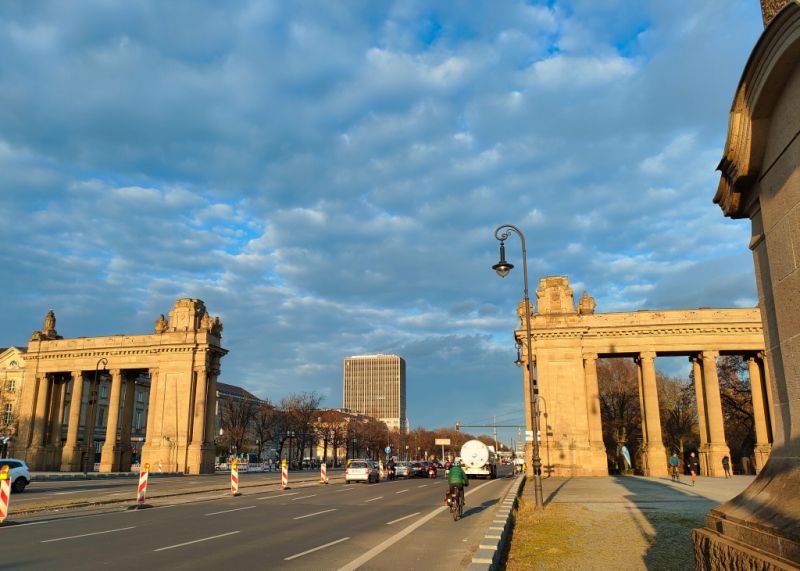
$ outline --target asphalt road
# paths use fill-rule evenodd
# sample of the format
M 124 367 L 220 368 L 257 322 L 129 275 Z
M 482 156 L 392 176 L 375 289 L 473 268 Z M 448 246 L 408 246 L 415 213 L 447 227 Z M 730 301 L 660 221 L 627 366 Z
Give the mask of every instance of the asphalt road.
M 368 485 L 334 483 L 260 492 L 255 488 L 244 488 L 243 495 L 235 498 L 215 492 L 180 497 L 183 503 L 168 503 L 167 497 L 145 510 L 129 510 L 119 504 L 91 514 L 77 510 L 13 518 L 14 502 L 29 492 L 12 497 L 12 525 L 0 527 L 0 568 L 27 569 L 226 569 L 234 567 L 304 569 L 456 569 L 466 567 L 492 520 L 499 499 L 512 481 L 506 478 L 473 481 L 468 489 L 466 517 L 455 523 L 441 504 L 446 482 L 441 478 L 434 480 L 417 479 Z M 88 486 L 87 482 L 58 482 L 41 494 L 55 494 L 71 490 L 69 484 Z M 112 493 L 119 485 L 131 486 L 130 480 L 98 483 L 103 493 Z M 174 478 L 184 485 L 204 478 Z

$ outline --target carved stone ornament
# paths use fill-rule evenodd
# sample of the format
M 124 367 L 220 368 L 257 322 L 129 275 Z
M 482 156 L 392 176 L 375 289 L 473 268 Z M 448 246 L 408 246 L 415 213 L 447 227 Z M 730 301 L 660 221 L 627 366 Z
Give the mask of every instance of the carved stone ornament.
M 213 324 L 210 330 L 211 333 L 217 336 L 221 336 L 223 328 L 223 322 L 218 315 L 214 320 Z
M 596 303 L 593 297 L 590 297 L 586 291 L 584 291 L 579 301 L 579 314 L 584 315 L 592 315 L 594 312 L 596 307 Z
M 160 314 L 160 318 L 156 321 L 154 329 L 154 333 L 159 334 L 165 333 L 168 329 L 168 323 L 163 314 Z
M 214 321 L 211 317 L 207 311 L 203 313 L 200 324 L 200 328 L 206 331 L 211 332 L 213 329 Z

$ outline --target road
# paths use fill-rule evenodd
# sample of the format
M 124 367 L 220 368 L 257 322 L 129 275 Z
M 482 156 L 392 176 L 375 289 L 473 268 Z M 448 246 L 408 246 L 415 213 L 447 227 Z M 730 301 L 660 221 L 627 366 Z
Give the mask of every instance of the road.
M 441 504 L 446 483 L 440 478 L 366 484 L 297 485 L 289 490 L 245 488 L 243 495 L 235 498 L 216 491 L 181 497 L 182 503 L 169 503 L 166 497 L 147 510 L 129 510 L 122 504 L 90 513 L 79 510 L 13 517 L 14 525 L 0 527 L 1 567 L 19 569 L 219 569 L 242 565 L 256 568 L 317 569 L 454 569 L 466 567 L 492 520 L 498 500 L 511 484 L 511 478 L 473 481 L 468 489 L 466 517 L 455 523 Z M 40 494 L 70 492 L 77 485 L 88 486 L 87 482 L 58 482 Z M 97 483 L 99 493 L 110 494 L 121 485 L 130 488 L 130 480 Z M 205 478 L 173 478 L 172 485 L 190 485 Z M 12 497 L 12 514 L 15 503 L 26 493 Z

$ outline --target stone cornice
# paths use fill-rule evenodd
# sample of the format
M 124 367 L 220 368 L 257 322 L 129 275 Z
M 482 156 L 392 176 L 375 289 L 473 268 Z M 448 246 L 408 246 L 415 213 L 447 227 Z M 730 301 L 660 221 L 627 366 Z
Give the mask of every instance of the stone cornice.
M 650 326 L 646 328 L 593 329 L 587 328 L 583 329 L 559 330 L 554 329 L 548 330 L 534 330 L 532 336 L 534 340 L 570 338 L 581 338 L 585 339 L 596 338 L 615 338 L 655 336 L 659 337 L 666 336 L 726 335 L 759 334 L 763 332 L 762 326 L 733 326 L 729 327 L 708 325 L 708 327 L 699 326 L 695 327 L 669 327 L 659 328 L 655 326 Z M 518 335 L 524 336 L 524 332 L 517 331 Z

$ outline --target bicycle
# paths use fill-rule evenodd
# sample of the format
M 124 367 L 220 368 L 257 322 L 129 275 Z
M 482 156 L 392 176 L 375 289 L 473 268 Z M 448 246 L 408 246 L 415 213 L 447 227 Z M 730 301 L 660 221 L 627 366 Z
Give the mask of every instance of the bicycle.
M 680 480 L 679 472 L 678 467 L 677 465 L 673 465 L 672 467 L 671 465 L 671 476 L 673 481 L 679 482 Z
M 453 520 L 456 521 L 463 516 L 463 501 L 461 495 L 457 489 L 454 493 L 448 493 L 448 503 Z

